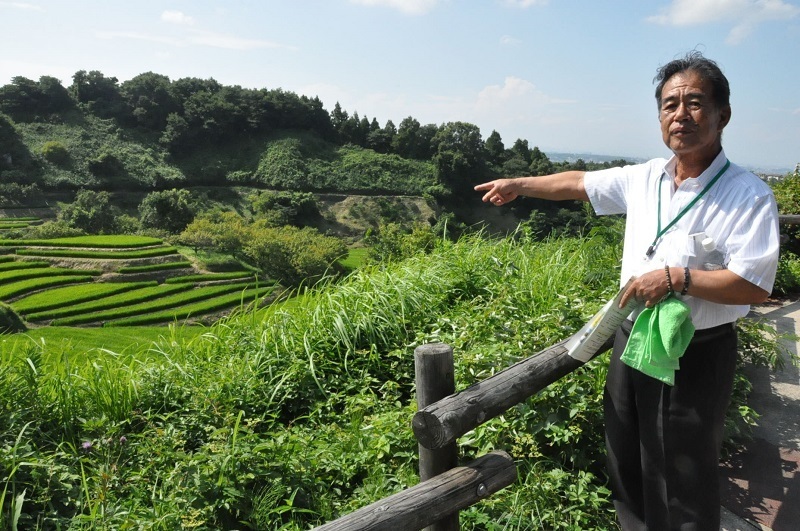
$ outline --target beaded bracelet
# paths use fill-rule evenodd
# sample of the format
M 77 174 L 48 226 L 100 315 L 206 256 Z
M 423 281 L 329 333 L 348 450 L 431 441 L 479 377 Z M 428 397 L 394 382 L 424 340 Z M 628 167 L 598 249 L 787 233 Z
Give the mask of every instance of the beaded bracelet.
M 670 294 L 674 293 L 673 285 L 671 279 L 670 271 L 668 265 L 665 265 L 664 267 L 666 278 L 668 290 L 669 295 Z
M 688 291 L 691 280 L 690 271 L 688 267 L 684 267 L 684 283 L 683 287 L 681 291 L 681 295 L 686 295 Z

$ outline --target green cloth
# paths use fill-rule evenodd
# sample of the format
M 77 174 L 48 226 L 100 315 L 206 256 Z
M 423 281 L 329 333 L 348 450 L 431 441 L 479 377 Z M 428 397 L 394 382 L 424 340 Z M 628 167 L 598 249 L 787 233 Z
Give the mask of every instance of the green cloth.
M 676 298 L 671 296 L 653 307 L 644 309 L 639 315 L 634 323 L 631 333 L 621 359 L 625 364 L 669 385 L 674 385 L 675 371 L 679 369 L 679 359 L 685 352 L 693 336 L 695 329 L 690 317 L 690 310 L 687 304 Z

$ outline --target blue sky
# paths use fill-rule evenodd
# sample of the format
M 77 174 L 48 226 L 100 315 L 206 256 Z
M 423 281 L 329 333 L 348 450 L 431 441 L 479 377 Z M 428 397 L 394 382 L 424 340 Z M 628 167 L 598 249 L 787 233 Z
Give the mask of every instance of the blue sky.
M 42 75 L 54 76 L 68 86 L 77 70 L 97 70 L 122 82 L 148 70 L 175 79 L 183 77 L 213 78 L 226 85 L 286 90 L 320 98 L 329 112 L 338 101 L 346 111 L 397 125 L 409 115 L 425 124 L 464 121 L 479 125 L 484 138 L 497 129 L 508 148 L 519 137 L 547 152 L 580 152 L 643 158 L 669 155 L 660 139 L 652 79 L 658 66 L 695 48 L 719 63 L 731 82 L 733 116 L 722 141 L 731 160 L 758 169 L 793 169 L 800 160 L 800 0 L 355 0 L 159 0 L 115 1 L 0 0 L 0 84 L 8 84 L 15 75 L 37 80 Z

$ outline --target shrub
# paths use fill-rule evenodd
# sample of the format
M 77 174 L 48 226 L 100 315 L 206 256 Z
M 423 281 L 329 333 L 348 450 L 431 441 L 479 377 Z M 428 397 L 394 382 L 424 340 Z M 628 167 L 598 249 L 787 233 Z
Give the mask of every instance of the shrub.
M 210 211 L 192 221 L 181 234 L 179 238 L 180 242 L 191 247 L 195 250 L 211 248 L 217 251 L 236 257 L 240 252 L 249 236 L 249 227 L 246 220 L 235 212 Z
M 125 171 L 122 163 L 117 156 L 107 152 L 102 152 L 96 157 L 88 161 L 88 168 L 91 173 L 98 177 L 117 177 Z
M 381 226 L 376 230 L 369 230 L 365 237 L 365 243 L 369 246 L 368 257 L 371 261 L 378 262 L 400 260 L 411 257 L 415 254 L 432 250 L 436 242 L 436 238 L 430 225 L 417 223 L 408 229 L 397 223 L 389 223 Z
M 0 334 L 23 332 L 27 330 L 22 320 L 11 307 L 3 303 L 0 303 Z
M 262 217 L 271 220 L 270 224 L 274 226 L 290 224 L 298 226 L 320 216 L 319 204 L 315 196 L 309 192 L 285 192 L 259 191 L 249 195 L 253 210 Z
M 58 165 L 66 165 L 70 160 L 69 152 L 62 142 L 56 141 L 47 141 L 42 148 L 42 156 L 48 161 Z
M 30 226 L 25 232 L 24 237 L 27 239 L 49 239 L 78 236 L 86 234 L 83 230 L 73 227 L 66 220 L 47 221 L 40 225 Z
M 152 192 L 145 197 L 139 206 L 140 221 L 143 228 L 151 228 L 160 229 L 173 234 L 179 233 L 185 229 L 195 216 L 195 208 L 189 191 L 182 189 L 173 189 L 162 191 Z
M 75 228 L 91 234 L 112 233 L 116 231 L 117 218 L 121 214 L 120 210 L 111 203 L 110 193 L 104 191 L 98 192 L 84 189 L 78 192 L 73 202 L 61 206 L 61 210 L 58 215 L 58 219 Z
M 782 180 L 772 185 L 780 214 L 795 215 L 800 214 L 800 164 L 794 171 L 794 172 L 786 175 Z M 788 250 L 796 254 L 800 253 L 800 226 L 795 225 L 781 226 L 783 232 L 787 235 L 789 239 L 783 247 Z
M 35 199 L 41 199 L 43 195 L 41 190 L 37 184 L 20 184 L 20 182 L 24 182 L 28 179 L 23 175 L 17 176 L 19 172 L 13 171 L 3 171 L 0 186 L 0 201 L 5 203 L 12 204 L 28 203 Z
M 787 250 L 782 252 L 779 260 L 773 293 L 781 295 L 788 295 L 800 291 L 800 258 L 792 252 Z
M 338 238 L 322 235 L 314 229 L 308 228 L 299 229 L 295 227 L 286 226 L 281 228 L 267 227 L 256 227 L 252 229 L 242 252 L 255 263 L 267 276 L 286 285 L 296 286 L 307 280 L 313 281 L 320 278 L 335 265 L 336 261 L 346 254 L 346 247 L 343 241 Z

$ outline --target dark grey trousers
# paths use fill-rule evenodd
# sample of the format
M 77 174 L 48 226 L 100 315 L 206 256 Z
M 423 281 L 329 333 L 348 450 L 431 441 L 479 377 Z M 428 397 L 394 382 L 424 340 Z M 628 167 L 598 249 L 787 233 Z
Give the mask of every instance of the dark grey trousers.
M 720 503 L 718 468 L 726 411 L 730 401 L 737 356 L 737 338 L 734 326 L 730 324 L 697 332 L 681 360 L 674 387 L 667 385 L 625 365 L 619 360 L 631 331 L 627 323 L 617 332 L 605 388 L 604 399 L 608 469 L 618 519 L 625 531 L 644 530 L 718 531 L 720 523 Z

